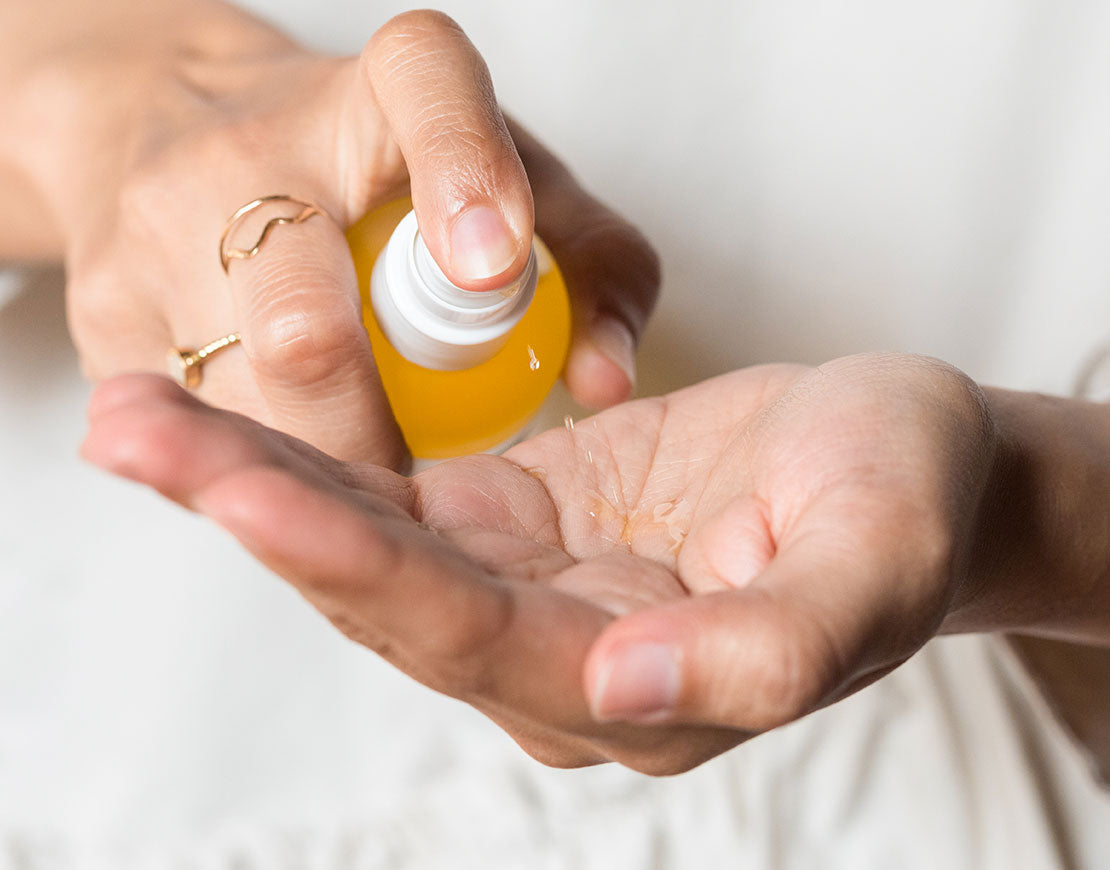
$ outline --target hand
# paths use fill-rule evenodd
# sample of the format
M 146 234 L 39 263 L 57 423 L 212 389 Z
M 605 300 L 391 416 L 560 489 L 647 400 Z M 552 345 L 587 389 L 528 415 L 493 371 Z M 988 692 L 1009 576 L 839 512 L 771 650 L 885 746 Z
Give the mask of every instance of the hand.
M 446 462 L 410 480 L 374 466 L 342 463 L 240 417 L 212 411 L 160 378 L 129 378 L 107 384 L 95 395 L 85 453 L 93 462 L 150 485 L 225 526 L 347 634 L 433 688 L 467 701 L 501 724 L 530 754 L 551 765 L 577 765 L 610 759 L 654 774 L 684 770 L 743 740 L 850 694 L 903 662 L 939 630 L 990 630 L 1031 623 L 1030 589 L 1008 565 L 1001 581 L 993 577 L 984 537 L 1018 550 L 996 536 L 1004 526 L 986 499 L 1005 498 L 997 478 L 1003 442 L 981 390 L 959 372 L 932 359 L 862 355 L 815 368 L 768 366 L 739 371 L 663 397 L 633 402 L 519 445 L 503 457 L 477 456 Z
M 236 409 L 340 456 L 397 465 L 404 448 L 386 402 L 360 316 L 359 294 L 343 230 L 368 210 L 409 190 L 431 251 L 453 281 L 475 290 L 498 285 L 523 269 L 535 223 L 561 265 L 571 293 L 576 326 L 566 376 L 571 393 L 584 404 L 602 406 L 626 399 L 632 390 L 634 342 L 654 302 L 659 277 L 655 255 L 636 230 L 580 188 L 564 167 L 525 131 L 505 126 L 483 59 L 455 23 L 437 12 L 413 12 L 396 17 L 377 32 L 359 58 L 332 58 L 308 51 L 254 18 L 215 0 L 73 5 L 71 17 L 52 7 L 50 28 L 36 27 L 35 11 L 18 4 L 0 9 L 0 27 L 9 34 L 51 32 L 49 45 L 26 50 L 21 64 L 17 38 L 0 69 L 25 83 L 4 96 L 8 147 L 0 147 L 0 170 L 14 164 L 40 188 L 45 212 L 55 216 L 66 256 L 70 326 L 86 372 L 96 380 L 127 370 L 163 371 L 170 346 L 195 347 L 237 330 L 243 344 L 206 364 L 200 395 L 215 405 Z M 254 261 L 233 261 L 226 276 L 217 261 L 217 243 L 226 219 L 239 205 L 266 194 L 288 194 L 320 204 L 328 215 L 277 229 Z

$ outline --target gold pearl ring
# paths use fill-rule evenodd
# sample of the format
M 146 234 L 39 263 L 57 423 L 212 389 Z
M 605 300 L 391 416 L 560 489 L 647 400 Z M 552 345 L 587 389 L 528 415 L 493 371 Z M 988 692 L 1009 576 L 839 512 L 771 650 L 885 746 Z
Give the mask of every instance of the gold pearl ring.
M 196 349 L 171 348 L 167 355 L 167 366 L 170 376 L 179 384 L 188 389 L 196 389 L 202 383 L 202 366 L 208 359 L 240 341 L 239 332 L 233 332 Z

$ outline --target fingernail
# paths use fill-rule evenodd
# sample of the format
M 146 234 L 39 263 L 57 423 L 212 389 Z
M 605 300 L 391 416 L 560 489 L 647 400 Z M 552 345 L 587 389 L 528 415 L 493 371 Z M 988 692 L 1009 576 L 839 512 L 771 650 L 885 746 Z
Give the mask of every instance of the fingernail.
M 455 273 L 461 277 L 473 280 L 480 280 L 500 274 L 510 267 L 516 258 L 518 246 L 516 241 L 500 214 L 489 206 L 479 205 L 466 210 L 456 218 L 451 230 L 450 242 L 451 246 L 450 256 Z
M 590 338 L 600 353 L 616 365 L 628 378 L 630 385 L 635 386 L 635 341 L 629 328 L 621 321 L 612 317 L 599 317 L 594 323 Z
M 677 652 L 672 646 L 656 643 L 638 643 L 618 648 L 603 664 L 591 702 L 593 717 L 600 721 L 622 720 L 626 721 L 651 722 L 664 718 L 674 707 L 680 694 L 681 676 Z

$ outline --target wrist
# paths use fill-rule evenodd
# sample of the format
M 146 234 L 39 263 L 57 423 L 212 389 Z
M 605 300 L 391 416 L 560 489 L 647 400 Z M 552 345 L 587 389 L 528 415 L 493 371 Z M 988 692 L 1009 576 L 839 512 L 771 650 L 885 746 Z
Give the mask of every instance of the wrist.
M 997 450 L 976 523 L 965 583 L 945 623 L 944 631 L 1015 631 L 1097 643 L 1110 643 L 1110 406 L 1070 399 L 990 388 L 984 390 L 997 431 Z

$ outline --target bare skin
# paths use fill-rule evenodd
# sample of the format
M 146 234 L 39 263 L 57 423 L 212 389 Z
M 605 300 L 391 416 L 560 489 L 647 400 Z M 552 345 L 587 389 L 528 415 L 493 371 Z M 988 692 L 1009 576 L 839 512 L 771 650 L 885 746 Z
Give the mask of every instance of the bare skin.
M 503 457 L 478 456 L 449 461 L 410 480 L 373 465 L 342 463 L 243 418 L 211 410 L 159 378 L 126 378 L 105 385 L 94 398 L 86 457 L 152 487 L 221 523 L 347 634 L 431 687 L 474 704 L 509 732 L 529 753 L 549 764 L 572 766 L 611 760 L 654 774 L 682 771 L 746 739 L 848 695 L 896 667 L 939 632 L 1018 631 L 1092 644 L 1110 641 L 1110 527 L 1103 498 L 1110 480 L 1110 415 L 1100 407 L 1009 393 L 982 390 L 956 370 L 926 358 L 874 355 L 841 359 L 821 367 L 767 366 L 741 370 L 661 398 L 632 402 L 521 444 Z M 1030 461 L 1058 475 L 1050 490 L 1033 491 L 1018 515 L 1008 509 L 1028 481 Z
M 212 510 L 350 632 L 431 684 L 485 708 L 538 756 L 560 765 L 612 758 L 657 773 L 680 769 L 873 680 L 938 630 L 1022 632 L 1018 648 L 1072 728 L 1110 769 L 1106 683 L 1106 410 L 1093 405 L 974 389 L 950 369 L 895 360 L 853 380 L 794 368 L 752 370 L 626 409 L 521 446 L 505 460 L 469 459 L 408 482 L 370 466 L 344 467 L 269 431 L 205 410 L 156 381 L 126 380 L 108 385 L 94 404 L 89 456 Z M 659 286 L 658 260 L 637 231 L 591 195 L 532 137 L 501 115 L 485 65 L 457 25 L 437 13 L 409 13 L 386 24 L 358 58 L 321 57 L 229 4 L 206 0 L 54 0 L 50 3 L 0 2 L 0 259 L 65 259 L 71 329 L 87 373 L 96 380 L 130 370 L 160 371 L 169 346 L 194 347 L 236 329 L 244 343 L 206 366 L 201 396 L 343 457 L 398 468 L 406 461 L 358 316 L 358 294 L 341 231 L 367 209 L 410 188 L 433 252 L 455 282 L 480 289 L 518 270 L 535 225 L 559 259 L 573 297 L 575 332 L 565 380 L 579 402 L 601 408 L 629 397 L 634 377 L 633 349 Z M 308 550 L 283 552 L 282 522 L 264 511 L 282 487 L 323 492 L 305 528 L 346 516 L 353 536 L 346 551 L 362 568 L 360 534 L 427 567 L 426 624 L 389 628 L 401 613 L 372 597 L 390 585 Z M 214 247 L 226 217 L 247 199 L 286 192 L 318 201 L 329 215 L 274 235 L 261 259 L 220 271 Z M 515 615 L 500 634 L 482 626 L 483 603 L 467 619 L 449 621 L 435 603 L 471 594 Z M 463 215 L 484 207 L 501 217 L 468 234 L 471 243 L 454 244 Z M 552 696 L 537 699 L 513 680 L 551 686 Z M 647 678 L 677 660 L 678 682 Z M 181 438 L 203 436 L 213 455 L 199 455 Z M 180 434 L 159 430 L 160 415 L 182 425 Z M 618 668 L 623 651 L 640 649 L 629 670 Z M 501 674 L 520 654 L 521 674 Z
M 580 187 L 567 169 L 528 133 L 502 117 L 484 61 L 456 23 L 436 12 L 414 12 L 395 17 L 374 34 L 359 58 L 338 58 L 312 52 L 250 15 L 217 0 L 112 0 L 96 4 L 67 0 L 46 4 L 0 1 L 0 258 L 65 258 L 69 323 L 87 375 L 96 380 L 133 370 L 164 371 L 170 346 L 193 348 L 238 330 L 243 343 L 206 364 L 200 394 L 214 404 L 242 412 L 345 458 L 371 459 L 394 467 L 405 462 L 404 449 L 380 384 L 361 316 L 358 288 L 343 230 L 368 211 L 411 190 L 423 235 L 437 260 L 456 283 L 476 291 L 506 283 L 524 268 L 535 225 L 559 260 L 572 297 L 575 333 L 565 378 L 572 395 L 590 408 L 624 401 L 633 391 L 635 343 L 654 302 L 660 278 L 655 254 L 637 230 Z M 318 203 L 327 214 L 272 233 L 259 257 L 221 269 L 216 245 L 229 215 L 250 199 L 285 193 Z M 275 209 L 252 214 L 239 233 L 238 246 L 249 247 Z

